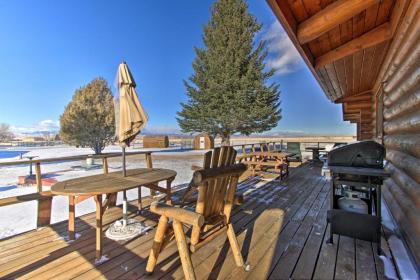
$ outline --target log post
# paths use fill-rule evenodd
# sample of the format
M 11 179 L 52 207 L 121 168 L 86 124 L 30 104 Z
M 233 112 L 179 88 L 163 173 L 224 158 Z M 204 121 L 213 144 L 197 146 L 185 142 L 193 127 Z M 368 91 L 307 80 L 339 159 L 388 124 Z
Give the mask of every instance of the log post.
M 168 226 L 168 218 L 162 215 L 159 220 L 151 251 L 149 255 L 149 256 L 146 268 L 146 272 L 150 274 L 151 273 L 152 273 L 156 265 L 159 254 L 160 253 L 162 249 L 162 245 L 164 241 L 165 234 Z
M 99 261 L 101 259 L 102 255 L 102 220 L 103 214 L 102 199 L 102 195 L 97 195 L 95 196 L 96 210 L 96 252 L 95 257 L 96 255 L 96 260 Z
M 38 193 L 42 192 L 42 180 L 41 167 L 39 162 L 37 162 L 35 166 L 36 176 L 36 183 L 37 191 Z
M 152 158 L 151 153 L 146 153 L 145 155 L 147 168 L 153 168 Z M 155 196 L 156 195 L 156 191 L 154 190 L 150 190 L 150 192 L 151 196 Z
M 238 267 L 244 267 L 244 262 L 238 242 L 236 238 L 236 237 L 232 224 L 229 223 L 227 226 L 227 234 L 228 238 L 232 251 L 233 257 L 234 255 L 235 262 Z
M 46 226 L 44 225 L 49 225 L 51 220 L 51 215 L 52 197 L 46 197 L 38 200 L 37 219 L 37 227 Z M 35 166 L 36 186 L 38 194 L 42 192 L 42 181 L 41 166 L 39 162 L 37 162 Z
M 187 244 L 182 224 L 174 218 L 173 223 L 173 227 L 174 231 L 178 249 L 181 261 L 184 274 L 185 275 L 185 279 L 190 280 L 192 280 L 196 279 L 195 275 L 190 256 L 190 253 Z
M 69 240 L 74 240 L 75 238 L 75 196 L 69 196 L 69 210 L 68 229 L 68 234 Z
M 108 161 L 107 157 L 105 157 L 102 159 L 103 163 L 103 172 L 104 174 L 108 174 L 109 171 L 108 166 Z
M 48 197 L 46 197 L 39 200 L 38 199 L 38 204 L 37 223 L 37 227 L 46 226 L 46 225 L 50 225 L 51 221 L 51 214 L 52 200 L 52 196 Z

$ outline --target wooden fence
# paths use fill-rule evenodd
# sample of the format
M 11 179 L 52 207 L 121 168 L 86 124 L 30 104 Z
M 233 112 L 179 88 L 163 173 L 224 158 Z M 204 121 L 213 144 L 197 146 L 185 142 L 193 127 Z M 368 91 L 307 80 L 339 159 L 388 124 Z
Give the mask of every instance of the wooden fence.
M 35 175 L 37 192 L 29 194 L 0 199 L 0 207 L 30 201 L 38 200 L 37 221 L 37 226 L 50 225 L 51 213 L 52 198 L 54 195 L 49 191 L 43 191 L 42 186 L 42 181 L 41 164 L 59 162 L 85 160 L 90 158 L 95 159 L 101 159 L 103 166 L 103 173 L 107 174 L 109 170 L 108 163 L 108 158 L 114 158 L 121 157 L 121 153 L 104 153 L 106 154 L 94 155 L 86 155 L 62 157 L 50 158 L 34 160 L 17 161 L 7 162 L 0 162 L 0 167 L 35 164 Z M 137 155 L 145 155 L 145 157 L 147 168 L 151 168 L 153 167 L 151 151 L 136 152 L 126 153 L 126 157 Z

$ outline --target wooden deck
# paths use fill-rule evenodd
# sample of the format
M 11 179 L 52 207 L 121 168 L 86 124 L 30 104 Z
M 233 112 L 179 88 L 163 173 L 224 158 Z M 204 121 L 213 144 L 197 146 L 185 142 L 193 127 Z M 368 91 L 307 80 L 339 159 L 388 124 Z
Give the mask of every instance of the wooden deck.
M 327 231 L 326 214 L 329 204 L 328 193 L 330 184 L 320 174 L 320 169 L 305 165 L 293 169 L 289 177 L 282 181 L 249 180 L 240 184 L 240 191 L 245 192 L 245 204 L 235 208 L 232 217 L 245 260 L 250 263 L 252 270 L 248 273 L 236 267 L 225 237 L 221 235 L 211 243 L 192 255 L 193 264 L 197 275 L 200 279 L 210 278 L 257 279 L 307 279 L 311 278 L 324 279 L 384 279 L 384 268 L 376 253 L 375 247 L 371 243 L 342 236 L 334 236 L 334 245 L 326 245 Z M 39 229 L 0 241 L 0 278 L 45 279 L 136 279 L 140 278 L 154 279 L 161 278 L 165 279 L 182 278 L 183 274 L 175 243 L 169 245 L 161 254 L 155 273 L 151 276 L 145 276 L 145 267 L 155 230 L 128 242 L 117 242 L 104 238 L 104 251 L 110 259 L 101 265 L 94 266 L 95 246 L 94 213 L 76 219 L 76 231 L 82 235 L 72 243 L 68 243 L 61 238 L 66 232 L 67 222 Z M 104 224 L 108 224 L 121 216 L 121 208 L 115 207 L 105 213 Z M 140 220 L 146 220 L 147 224 L 155 226 L 158 218 L 149 213 L 143 216 L 135 216 Z M 389 250 L 385 241 L 382 249 Z M 284 218 L 280 219 L 282 210 L 285 212 Z

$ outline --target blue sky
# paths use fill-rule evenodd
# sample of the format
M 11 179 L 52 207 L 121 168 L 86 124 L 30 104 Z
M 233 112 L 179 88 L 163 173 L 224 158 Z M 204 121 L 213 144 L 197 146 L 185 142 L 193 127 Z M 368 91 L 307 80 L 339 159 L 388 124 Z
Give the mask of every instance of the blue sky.
M 195 56 L 193 46 L 202 46 L 202 27 L 209 20 L 211 0 L 147 0 L 137 1 L 85 0 L 63 1 L 46 0 L 34 1 L 13 0 L 0 2 L 0 89 L 0 121 L 10 124 L 16 132 L 52 129 L 57 127 L 58 119 L 76 89 L 98 76 L 105 77 L 115 92 L 114 81 L 118 65 L 123 59 L 127 62 L 137 83 L 139 96 L 150 118 L 147 129 L 154 132 L 177 131 L 176 112 L 180 110 L 180 103 L 187 99 L 182 81 L 192 74 L 191 63 Z M 342 121 L 341 106 L 332 104 L 325 96 L 284 33 L 266 2 L 248 0 L 250 10 L 264 26 L 257 39 L 267 39 L 270 53 L 266 63 L 278 70 L 274 80 L 280 83 L 283 117 L 275 131 L 284 132 L 304 132 L 310 134 L 355 134 L 355 127 Z

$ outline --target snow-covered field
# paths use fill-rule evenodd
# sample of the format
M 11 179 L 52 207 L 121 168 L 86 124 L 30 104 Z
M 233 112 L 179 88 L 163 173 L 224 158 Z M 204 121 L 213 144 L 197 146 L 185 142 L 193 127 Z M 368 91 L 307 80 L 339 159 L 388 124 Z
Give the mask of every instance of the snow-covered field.
M 153 161 L 153 166 L 157 168 L 168 168 L 176 171 L 178 175 L 172 185 L 178 185 L 189 181 L 193 172 L 190 167 L 193 165 L 201 165 L 203 151 L 181 151 L 176 148 L 160 149 L 136 149 L 134 150 L 129 148 L 126 152 L 135 151 L 150 150 L 157 151 L 152 155 Z M 36 222 L 37 202 L 33 201 L 8 206 L 0 207 L 0 239 L 36 228 Z M 20 166 L 0 167 L 0 198 L 8 197 L 31 193 L 35 192 L 35 186 L 17 186 L 17 177 L 29 174 L 29 168 L 26 164 Z M 87 171 L 81 170 L 73 170 L 72 166 L 82 165 L 85 162 L 79 161 L 73 162 L 63 162 L 44 164 L 41 165 L 42 173 L 55 178 L 59 181 L 96 174 L 102 173 L 102 168 Z M 88 148 L 79 148 L 64 146 L 54 147 L 19 147 L 6 149 L 9 151 L 28 151 L 22 156 L 37 156 L 37 159 L 79 155 L 85 155 L 92 154 L 92 150 Z M 52 211 L 52 223 L 54 223 L 68 219 L 68 198 L 63 196 L 57 196 L 53 198 Z M 76 206 L 76 215 L 78 216 L 95 211 L 95 206 L 92 198 L 81 203 Z M 146 163 L 142 155 L 127 158 L 127 169 L 133 168 L 146 167 Z M 121 170 L 121 161 L 117 158 L 109 161 L 110 172 Z M 137 190 L 132 190 L 127 192 L 128 200 L 137 199 Z M 117 146 L 109 146 L 103 152 L 120 152 L 121 148 Z M 20 160 L 20 156 L 12 158 L 0 159 L 0 162 Z M 149 190 L 142 187 L 142 195 L 145 196 L 149 194 Z M 121 203 L 121 194 L 119 194 L 117 203 Z M 44 185 L 43 190 L 49 190 Z

